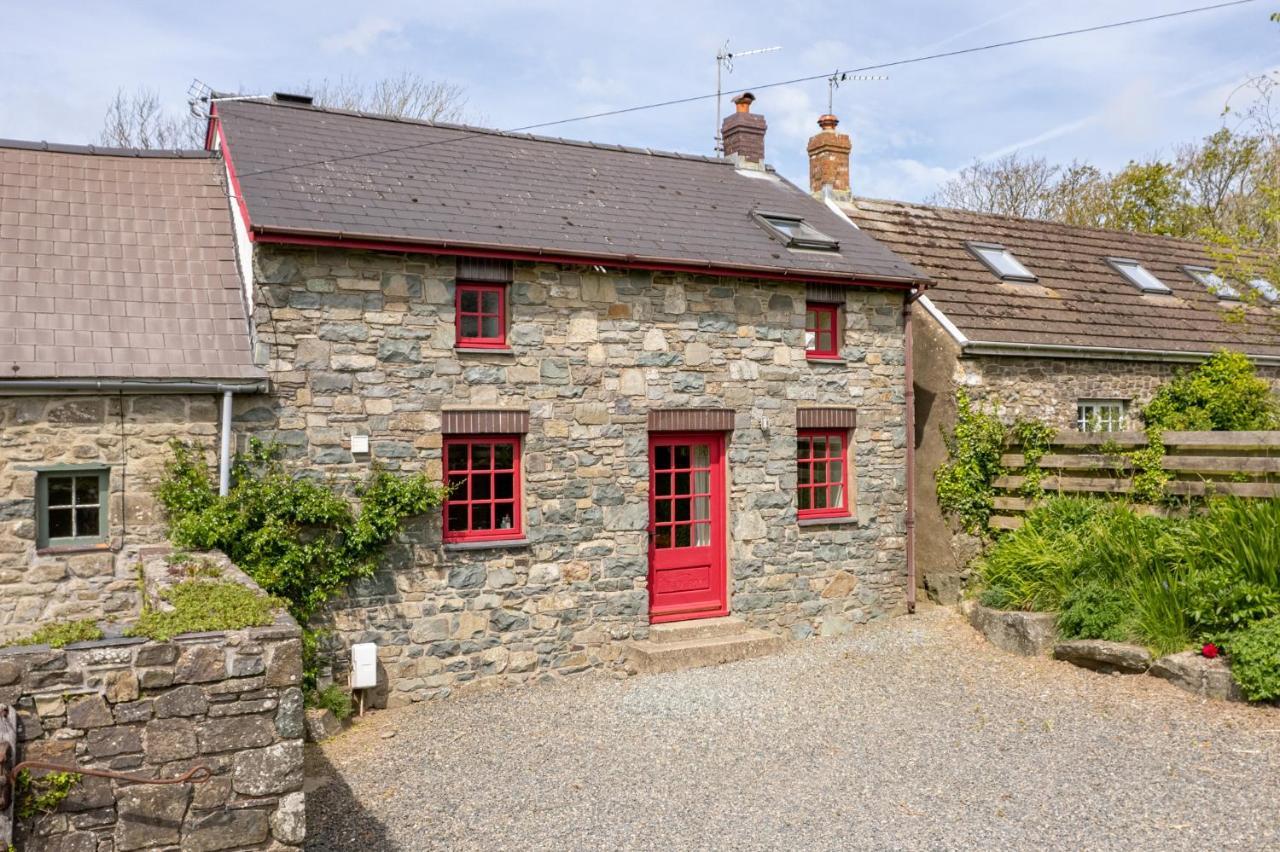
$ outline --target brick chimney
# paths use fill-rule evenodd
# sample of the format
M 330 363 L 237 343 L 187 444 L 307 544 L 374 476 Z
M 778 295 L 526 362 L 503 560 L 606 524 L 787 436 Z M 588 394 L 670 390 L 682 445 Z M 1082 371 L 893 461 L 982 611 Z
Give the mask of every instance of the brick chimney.
M 818 125 L 822 129 L 809 140 L 807 148 L 809 156 L 811 192 L 820 196 L 827 186 L 838 200 L 847 200 L 851 199 L 850 182 L 850 164 L 851 142 L 849 135 L 837 132 L 838 119 L 835 115 L 825 114 L 818 119 Z
M 736 111 L 725 118 L 722 124 L 722 133 L 724 153 L 726 157 L 736 156 L 748 162 L 760 164 L 764 162 L 764 142 L 767 125 L 763 116 L 751 113 L 749 108 L 756 98 L 749 91 L 732 100 L 736 107 Z

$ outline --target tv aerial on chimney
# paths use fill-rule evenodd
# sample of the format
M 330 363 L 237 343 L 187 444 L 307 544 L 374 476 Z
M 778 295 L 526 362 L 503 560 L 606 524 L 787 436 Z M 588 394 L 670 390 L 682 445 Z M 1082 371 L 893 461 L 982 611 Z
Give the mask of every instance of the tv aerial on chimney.
M 722 73 L 732 73 L 735 59 L 753 55 L 780 51 L 782 47 L 778 46 L 742 51 L 730 51 L 727 39 L 716 55 L 716 98 L 715 107 L 716 111 L 715 122 L 715 154 L 723 154 L 723 139 L 721 131 L 722 114 L 721 109 L 722 87 Z
M 833 105 L 835 91 L 841 83 L 853 81 L 880 81 L 890 79 L 885 75 L 860 75 L 837 71 L 828 79 L 828 114 L 834 114 Z

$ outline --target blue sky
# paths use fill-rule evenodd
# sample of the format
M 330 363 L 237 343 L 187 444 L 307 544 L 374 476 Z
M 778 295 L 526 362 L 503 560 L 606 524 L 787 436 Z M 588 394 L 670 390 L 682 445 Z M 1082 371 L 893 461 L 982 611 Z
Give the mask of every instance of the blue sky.
M 371 79 L 407 70 L 460 84 L 468 92 L 471 120 L 503 128 L 714 91 L 714 53 L 726 38 L 735 50 L 778 45 L 782 51 L 740 60 L 726 84 L 733 88 L 1206 4 L 1209 0 L 976 0 L 968 2 L 870 0 L 600 3 L 551 0 L 388 2 L 126 3 L 2 0 L 4 26 L 0 34 L 0 137 L 92 143 L 116 87 L 151 86 L 179 111 L 193 76 L 221 89 L 253 92 L 288 90 L 307 80 L 347 76 Z M 1259 1 L 1235 8 L 1106 32 L 891 69 L 887 81 L 846 84 L 836 92 L 835 111 L 854 140 L 853 190 L 868 195 L 918 200 L 972 159 L 1015 150 L 1063 161 L 1082 158 L 1105 168 L 1161 152 L 1214 131 L 1229 93 L 1249 75 L 1280 67 L 1280 27 L 1266 19 L 1280 4 Z M 709 154 L 715 107 L 699 103 L 556 127 L 554 135 Z M 820 82 L 760 91 L 755 108 L 768 118 L 767 159 L 794 181 L 808 181 L 804 145 L 826 103 L 827 87 Z

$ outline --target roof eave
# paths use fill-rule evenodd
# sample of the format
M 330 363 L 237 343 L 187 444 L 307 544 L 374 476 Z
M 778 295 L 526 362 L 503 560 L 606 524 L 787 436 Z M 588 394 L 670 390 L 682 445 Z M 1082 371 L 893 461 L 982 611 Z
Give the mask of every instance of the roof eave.
M 1049 358 L 1139 361 L 1171 363 L 1197 363 L 1214 355 L 1214 350 L 1196 351 L 1141 349 L 1118 347 L 1105 347 L 1058 344 L 1044 344 L 965 340 L 961 345 L 962 355 L 1023 356 Z M 1280 365 L 1280 355 L 1256 354 L 1247 352 L 1243 353 L 1258 365 Z
M 40 378 L 0 380 L 0 397 L 60 394 L 109 394 L 125 393 L 129 394 L 218 393 L 265 393 L 269 389 L 266 377 L 250 379 L 186 379 L 164 380 L 125 379 Z

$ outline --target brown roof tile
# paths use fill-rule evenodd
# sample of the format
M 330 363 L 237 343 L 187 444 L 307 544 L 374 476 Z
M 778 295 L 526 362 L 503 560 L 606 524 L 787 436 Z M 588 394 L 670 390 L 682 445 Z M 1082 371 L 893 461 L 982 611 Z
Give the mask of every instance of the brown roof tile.
M 423 244 L 532 250 L 600 260 L 616 258 L 796 275 L 920 281 L 920 273 L 807 194 L 775 175 L 743 176 L 729 160 L 665 153 L 357 114 L 269 102 L 241 101 L 219 105 L 225 139 L 255 231 L 332 235 Z M 839 252 L 787 250 L 750 217 L 753 210 L 798 215 L 839 241 Z
M 221 162 L 204 152 L 142 152 L 106 151 L 0 140 L 0 379 L 91 378 L 258 379 L 265 373 L 253 364 Z M 208 318 L 209 306 L 218 306 L 217 319 Z
M 966 337 L 975 342 L 1111 347 L 1136 351 L 1206 352 L 1226 347 L 1257 355 L 1280 356 L 1280 341 L 1274 322 L 1280 310 L 1261 303 L 1248 309 L 1245 323 L 1227 321 L 1227 309 L 1240 303 L 1221 302 L 1183 270 L 1183 266 L 1215 267 L 1202 245 L 1195 242 L 891 201 L 857 199 L 842 208 L 865 232 L 914 263 L 934 280 L 927 296 Z M 1001 281 L 965 247 L 968 241 L 998 243 L 1011 251 L 1039 280 L 1034 284 Z M 1109 256 L 1136 259 L 1172 291 L 1169 295 L 1142 294 L 1104 260 Z

